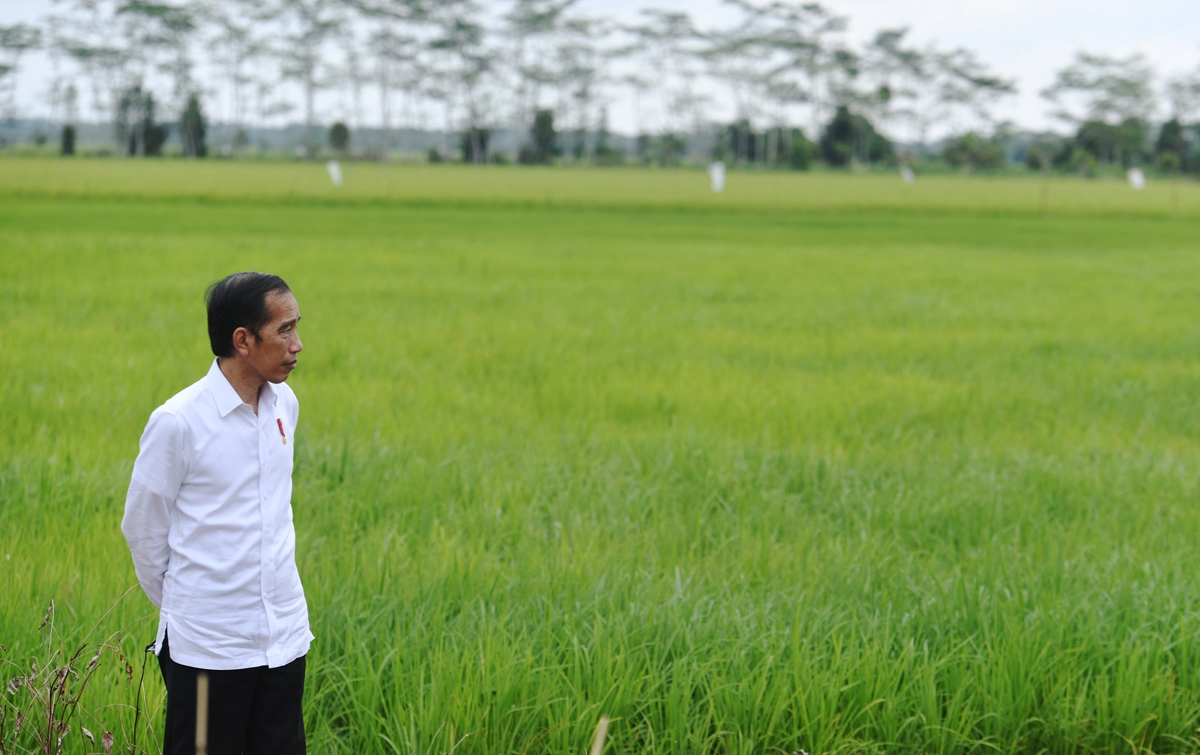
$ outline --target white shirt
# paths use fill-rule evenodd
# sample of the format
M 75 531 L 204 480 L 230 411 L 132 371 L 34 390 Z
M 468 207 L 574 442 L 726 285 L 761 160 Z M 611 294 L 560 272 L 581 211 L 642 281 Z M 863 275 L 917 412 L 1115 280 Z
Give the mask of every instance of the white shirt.
M 122 529 L 131 551 L 137 577 L 149 600 L 161 609 L 154 651 L 161 652 L 164 635 L 169 633 L 171 659 L 186 666 L 215 670 L 282 666 L 306 654 L 312 639 L 304 594 L 295 563 L 295 538 L 291 502 L 294 438 L 299 409 L 294 392 L 287 385 L 266 383 L 259 392 L 259 415 L 237 395 L 215 361 L 205 377 L 176 395 L 152 413 L 142 437 L 126 502 Z

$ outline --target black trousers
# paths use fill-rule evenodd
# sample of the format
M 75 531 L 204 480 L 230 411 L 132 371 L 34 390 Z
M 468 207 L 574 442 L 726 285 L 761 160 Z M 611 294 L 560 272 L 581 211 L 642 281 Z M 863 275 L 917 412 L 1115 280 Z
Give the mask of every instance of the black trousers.
M 305 656 L 279 668 L 258 667 L 233 670 L 208 670 L 209 691 L 207 755 L 305 755 L 306 741 L 301 707 L 305 674 Z M 164 755 L 196 755 L 197 674 L 203 670 L 176 663 L 170 658 L 168 642 L 165 638 L 158 658 L 167 693 L 167 710 L 163 749 Z

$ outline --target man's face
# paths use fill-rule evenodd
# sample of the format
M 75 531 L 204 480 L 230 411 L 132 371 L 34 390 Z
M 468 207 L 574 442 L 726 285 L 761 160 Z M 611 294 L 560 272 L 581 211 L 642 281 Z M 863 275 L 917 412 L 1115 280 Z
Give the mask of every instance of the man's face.
M 296 329 L 301 316 L 295 297 L 289 292 L 272 291 L 267 296 L 266 302 L 271 319 L 260 329 L 258 339 L 251 335 L 246 339 L 249 350 L 247 361 L 260 377 L 272 383 L 284 382 L 296 366 L 298 353 L 304 348 Z

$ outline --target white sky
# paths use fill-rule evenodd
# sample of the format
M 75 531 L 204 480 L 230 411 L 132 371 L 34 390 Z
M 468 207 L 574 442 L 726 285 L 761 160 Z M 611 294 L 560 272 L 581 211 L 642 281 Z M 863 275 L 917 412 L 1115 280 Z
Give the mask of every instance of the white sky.
M 1057 125 L 1046 116 L 1047 106 L 1037 93 L 1051 82 L 1056 71 L 1068 65 L 1078 49 L 1121 57 L 1137 52 L 1144 53 L 1161 77 L 1197 69 L 1200 64 L 1200 6 L 1193 0 L 876 0 L 827 0 L 826 7 L 850 20 L 849 37 L 852 42 L 865 41 L 881 28 L 910 27 L 909 41 L 920 46 L 935 41 L 940 48 L 968 47 L 998 74 L 1016 79 L 1020 93 L 998 107 L 995 114 L 1024 128 L 1043 129 Z M 701 28 L 716 28 L 734 16 L 720 0 L 580 0 L 581 11 L 616 21 L 634 21 L 639 8 L 655 7 L 689 12 Z M 50 69 L 44 54 L 34 54 L 23 59 L 17 99 L 23 112 L 45 115 L 46 107 L 35 101 L 46 88 Z M 0 23 L 36 22 L 51 9 L 50 0 L 0 0 Z M 632 110 L 627 91 L 617 90 L 609 112 L 612 129 L 626 133 L 632 130 Z M 713 117 L 730 115 L 714 109 Z M 723 93 L 713 92 L 719 103 Z

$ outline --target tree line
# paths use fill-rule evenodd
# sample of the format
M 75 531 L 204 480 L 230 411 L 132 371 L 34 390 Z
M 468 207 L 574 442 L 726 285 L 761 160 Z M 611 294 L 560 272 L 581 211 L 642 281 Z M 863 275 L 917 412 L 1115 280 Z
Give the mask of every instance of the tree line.
M 337 115 L 348 140 L 368 123 L 379 130 L 373 155 L 387 160 L 390 131 L 430 124 L 460 136 L 459 154 L 470 163 L 496 160 L 489 138 L 495 128 L 516 129 L 527 135 L 516 157 L 522 161 L 581 160 L 610 163 L 625 158 L 609 139 L 608 109 L 619 98 L 632 104 L 636 159 L 672 162 L 686 154 L 688 135 L 710 134 L 708 152 L 737 164 L 801 168 L 817 157 L 834 165 L 921 158 L 935 136 L 947 136 L 940 156 L 948 163 L 986 169 L 1008 158 L 1003 143 L 1012 126 L 996 122 L 995 106 L 1017 91 L 1015 81 L 995 71 L 969 49 L 914 44 L 908 28 L 881 30 L 863 44 L 848 41 L 849 19 L 821 4 L 766 0 L 725 0 L 730 20 L 719 27 L 702 27 L 688 13 L 644 8 L 633 22 L 621 24 L 580 12 L 577 0 L 214 0 L 178 4 L 149 0 L 55 0 L 42 24 L 0 26 L 0 103 L 13 117 L 22 57 L 35 48 L 47 51 L 54 74 L 41 95 L 53 120 L 70 128 L 82 119 L 111 123 L 114 147 L 122 154 L 151 155 L 160 152 L 166 135 L 159 118 L 174 123 L 188 155 L 204 154 L 205 109 L 233 127 L 232 149 L 248 144 L 254 130 L 283 119 L 302 120 L 309 155 L 325 143 L 320 104 Z M 1200 70 L 1161 81 L 1142 56 L 1116 58 L 1081 52 L 1042 94 L 1073 137 L 1027 144 L 1021 157 L 1032 166 L 1087 170 L 1098 164 L 1156 161 L 1165 169 L 1200 169 L 1195 123 L 1200 107 Z M 735 112 L 730 123 L 714 124 L 715 91 L 726 92 Z

